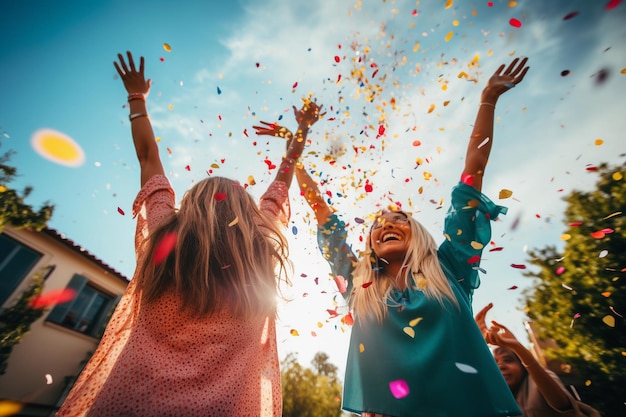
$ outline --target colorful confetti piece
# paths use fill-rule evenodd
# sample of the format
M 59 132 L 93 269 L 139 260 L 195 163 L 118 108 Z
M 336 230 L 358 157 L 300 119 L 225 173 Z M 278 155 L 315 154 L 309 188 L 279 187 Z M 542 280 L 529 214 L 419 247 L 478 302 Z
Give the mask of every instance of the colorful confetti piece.
M 170 232 L 165 235 L 157 245 L 155 251 L 153 259 L 153 263 L 157 265 L 169 256 L 169 255 L 175 247 L 177 239 L 177 235 L 176 232 Z
M 397 380 L 389 382 L 389 387 L 392 394 L 396 399 L 400 399 L 408 396 L 410 392 L 408 384 L 405 380 Z
M 85 155 L 81 147 L 71 138 L 65 134 L 51 129 L 40 129 L 35 132 L 31 139 L 31 145 L 39 155 L 52 162 L 69 167 L 80 167 L 85 162 Z

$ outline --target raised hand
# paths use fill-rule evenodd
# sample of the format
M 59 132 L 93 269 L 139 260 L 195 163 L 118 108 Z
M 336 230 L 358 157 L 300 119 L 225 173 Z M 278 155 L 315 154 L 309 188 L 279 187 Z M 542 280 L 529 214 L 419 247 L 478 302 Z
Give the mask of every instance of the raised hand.
M 114 61 L 114 65 L 123 82 L 126 89 L 129 94 L 141 94 L 146 95 L 149 93 L 151 84 L 151 79 L 146 80 L 144 74 L 144 56 L 140 57 L 140 63 L 139 70 L 136 69 L 135 63 L 131 52 L 127 51 L 128 63 L 126 63 L 122 54 L 118 54 L 119 63 Z
M 475 315 L 475 320 L 481 332 L 485 338 L 486 340 L 489 330 L 487 327 L 485 319 L 486 317 L 487 312 L 493 307 L 493 303 L 490 303 L 486 306 L 480 311 Z
M 510 330 L 504 326 L 492 320 L 492 326 L 489 328 L 486 339 L 488 343 L 502 347 L 509 348 L 514 348 L 521 344 L 518 340 Z
M 521 82 L 529 69 L 526 65 L 528 58 L 516 58 L 505 68 L 505 64 L 502 64 L 489 79 L 483 91 L 482 101 L 487 101 L 495 99 Z
M 263 126 L 253 126 L 253 129 L 255 129 L 257 135 L 265 135 L 284 138 L 289 139 L 293 137 L 292 132 L 288 129 L 275 123 L 271 123 L 260 121 Z
M 322 105 L 318 106 L 316 102 L 309 99 L 305 99 L 302 108 L 298 110 L 294 105 L 293 108 L 295 117 L 300 129 L 309 128 L 322 117 L 326 113 L 321 113 Z

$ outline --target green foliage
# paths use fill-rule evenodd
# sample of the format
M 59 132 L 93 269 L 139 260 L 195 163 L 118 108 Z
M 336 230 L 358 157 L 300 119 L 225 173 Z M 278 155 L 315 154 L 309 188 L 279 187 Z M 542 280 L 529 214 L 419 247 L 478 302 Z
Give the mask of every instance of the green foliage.
M 32 207 L 24 203 L 24 199 L 32 192 L 32 187 L 26 187 L 21 193 L 7 186 L 17 175 L 17 169 L 7 164 L 14 152 L 8 151 L 0 156 L 0 233 L 7 224 L 17 228 L 28 228 L 38 231 L 44 228 L 47 222 L 53 214 L 54 206 L 46 202 L 39 210 L 34 211 Z
M 626 183 L 626 163 L 618 167 L 610 167 L 603 163 L 598 169 L 599 178 L 595 190 L 588 192 L 574 191 L 565 198 L 568 204 L 565 214 L 566 234 L 570 236 L 562 254 L 553 246 L 530 251 L 530 263 L 538 267 L 538 272 L 528 272 L 526 276 L 534 278 L 536 286 L 524 292 L 528 315 L 538 329 L 540 338 L 555 340 L 559 348 L 547 351 L 548 358 L 562 361 L 579 381 L 577 389 L 584 401 L 595 407 L 604 415 L 623 415 L 626 411 L 626 331 L 624 315 L 626 311 Z
M 8 360 L 14 346 L 21 342 L 23 338 L 30 330 L 31 324 L 41 317 L 44 313 L 44 308 L 33 308 L 29 305 L 35 297 L 41 294 L 44 284 L 45 271 L 43 270 L 34 275 L 33 281 L 27 290 L 24 291 L 14 305 L 0 312 L 0 376 L 6 372 Z
M 328 355 L 318 352 L 312 361 L 313 369 L 305 368 L 297 362 L 296 354 L 290 353 L 281 364 L 281 380 L 283 396 L 283 417 L 340 417 L 342 413 L 341 408 L 341 399 L 342 387 L 337 378 L 337 367 L 328 362 Z

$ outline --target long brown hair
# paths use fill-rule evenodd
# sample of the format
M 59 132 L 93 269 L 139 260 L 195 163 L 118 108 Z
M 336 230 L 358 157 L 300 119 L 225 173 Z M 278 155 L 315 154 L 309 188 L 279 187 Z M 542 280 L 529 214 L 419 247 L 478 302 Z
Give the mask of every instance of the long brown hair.
M 146 242 L 146 255 L 138 266 L 138 288 L 142 293 L 142 302 L 147 303 L 155 301 L 168 289 L 173 289 L 181 299 L 183 308 L 199 316 L 210 315 L 224 308 L 239 317 L 247 318 L 262 314 L 275 314 L 280 278 L 288 282 L 286 272 L 288 264 L 288 245 L 278 223 L 261 211 L 248 192 L 235 181 L 221 177 L 210 177 L 198 183 L 186 192 L 176 213 L 157 227 Z M 175 234 L 176 241 L 173 249 L 161 262 L 155 262 L 163 242 Z
M 402 212 L 407 216 L 411 229 L 411 241 L 399 273 L 404 276 L 389 277 L 379 273 L 379 259 L 373 251 L 371 245 L 371 229 L 366 242 L 366 248 L 356 265 L 353 275 L 354 281 L 354 290 L 350 297 L 350 304 L 356 316 L 375 318 L 380 324 L 387 315 L 388 306 L 394 303 L 390 296 L 391 292 L 394 287 L 394 278 L 404 280 L 404 287 L 420 288 L 427 297 L 436 299 L 443 307 L 446 299 L 458 308 L 458 302 L 438 260 L 437 251 L 438 247 L 432 236 L 423 226 L 407 213 Z

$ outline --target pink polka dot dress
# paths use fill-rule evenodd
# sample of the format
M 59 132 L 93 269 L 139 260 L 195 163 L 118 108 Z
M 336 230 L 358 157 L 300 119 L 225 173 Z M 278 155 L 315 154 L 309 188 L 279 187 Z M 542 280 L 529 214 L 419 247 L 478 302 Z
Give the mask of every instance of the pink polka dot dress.
M 148 416 L 152 417 L 237 416 L 282 416 L 282 402 L 274 316 L 270 316 L 249 320 L 236 319 L 227 311 L 222 311 L 211 316 L 199 319 L 181 312 L 179 299 L 173 293 L 166 293 L 156 302 L 146 306 L 140 306 L 140 296 L 132 279 L 116 310 L 97 349 L 77 380 L 56 416 Z M 135 244 L 138 249 L 153 227 L 174 211 L 175 194 L 166 176 L 158 175 L 151 178 L 140 191 L 133 205 L 133 213 L 137 218 Z M 285 182 L 275 181 L 261 199 L 260 208 L 282 221 L 289 218 L 288 191 Z M 138 252 L 137 256 L 140 260 L 143 254 Z

